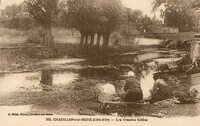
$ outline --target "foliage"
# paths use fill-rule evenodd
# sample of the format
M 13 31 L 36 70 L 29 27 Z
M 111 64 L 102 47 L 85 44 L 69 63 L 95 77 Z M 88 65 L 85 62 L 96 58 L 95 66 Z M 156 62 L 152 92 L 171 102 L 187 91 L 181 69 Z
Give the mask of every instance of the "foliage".
M 192 3 L 192 9 L 196 10 L 199 14 L 200 12 L 200 1 L 198 0 L 193 0 Z
M 88 34 L 89 36 L 90 34 L 92 39 L 93 39 L 95 33 L 99 33 L 99 34 L 103 35 L 104 41 L 104 45 L 108 45 L 110 34 L 116 30 L 119 26 L 122 20 L 122 3 L 118 0 L 108 0 L 110 1 L 104 0 L 69 0 L 68 2 L 67 0 L 67 5 L 68 9 L 66 15 L 67 13 L 68 20 L 71 27 L 79 30 L 81 34 L 81 41 L 80 43 L 82 44 L 85 36 L 87 40 Z M 91 44 L 92 44 L 94 40 L 92 40 L 91 39 Z M 87 41 L 86 40 L 86 43 L 87 45 Z
M 118 32 L 113 32 L 115 33 L 111 34 L 111 43 L 115 44 L 113 45 L 118 45 L 122 42 L 124 42 L 124 39 L 122 35 Z M 124 33 L 124 34 L 128 35 L 125 33 Z
M 53 42 L 53 39 L 51 31 L 52 23 L 56 18 L 60 10 L 59 5 L 59 0 L 26 0 L 27 10 L 29 14 L 35 22 L 39 24 L 42 28 L 43 29 L 43 33 L 41 35 L 43 38 L 43 45 L 45 45 L 52 46 Z
M 0 25 L 4 25 L 8 28 L 20 30 L 28 30 L 36 26 L 36 27 L 40 26 L 42 29 L 39 34 L 43 42 L 41 43 L 44 45 L 51 46 L 54 41 L 53 36 L 56 32 L 52 33 L 52 27 L 66 28 L 71 29 L 75 29 L 80 31 L 81 35 L 80 43 L 83 44 L 88 45 L 90 40 L 90 45 L 94 45 L 94 37 L 97 33 L 97 46 L 100 42 L 102 36 L 103 38 L 103 45 L 108 47 L 110 40 L 115 39 L 114 43 L 118 41 L 122 42 L 131 37 L 139 35 L 141 31 L 153 23 L 150 17 L 144 16 L 143 15 L 141 10 L 132 10 L 123 6 L 121 0 L 59 0 L 27 0 L 19 5 L 13 5 L 7 8 L 8 13 L 6 15 L 11 18 L 1 21 Z M 13 10 L 16 10 L 17 14 L 15 14 Z M 116 33 L 120 35 L 117 38 Z M 35 23 L 33 26 L 33 22 Z M 114 33 L 114 35 L 111 34 Z
M 109 0 L 103 0 L 101 3 L 102 13 L 104 17 L 101 17 L 105 19 L 104 21 L 101 20 L 102 24 L 103 23 L 104 27 L 102 26 L 105 31 L 111 33 L 117 28 L 118 28 L 118 27 L 123 21 L 123 10 L 122 10 L 123 8 L 122 4 L 120 0 L 113 0 L 107 1 Z
M 153 5 L 153 11 L 154 11 L 161 6 L 164 6 L 165 8 L 166 9 L 161 9 L 161 17 L 163 17 L 166 25 L 172 27 L 177 27 L 181 30 L 179 31 L 186 31 L 194 29 L 195 26 L 197 22 L 196 23 L 198 15 L 194 11 L 189 8 L 191 8 L 192 2 L 194 0 L 154 0 Z
M 50 27 L 51 24 L 54 20 L 55 19 L 57 14 L 58 14 L 58 0 L 27 0 L 26 2 L 27 6 L 27 10 L 29 14 L 34 20 L 37 23 L 44 27 Z
M 39 31 L 42 29 L 38 27 L 30 29 L 30 30 L 25 31 L 21 30 L 11 29 L 3 27 L 0 27 L 0 36 L 10 36 L 15 37 L 19 36 L 18 37 L 22 36 L 26 37 L 27 36 L 33 36 L 31 35 L 36 36 L 36 34 L 39 38 L 39 34 L 38 31 Z M 57 38 L 71 38 L 76 37 L 74 38 L 79 38 L 80 36 L 78 31 L 73 31 L 74 33 L 74 37 L 71 30 L 67 29 L 63 29 L 53 28 L 52 30 L 52 34 Z
M 23 30 L 11 29 L 3 27 L 0 27 L 0 36 L 8 36 L 21 38 L 19 37 L 24 36 L 25 37 L 30 35 L 31 33 L 32 35 L 32 30 L 25 31 Z M 9 39 L 8 41 L 10 41 Z
M 98 80 L 86 79 L 84 80 L 83 78 L 83 80 L 75 82 L 74 84 L 75 86 L 74 85 L 74 90 L 79 90 L 90 89 L 94 89 L 94 87 L 100 82 Z
M 95 1 L 91 0 L 71 0 L 67 1 L 67 4 L 68 8 L 67 13 L 69 17 L 67 18 L 70 18 L 71 22 L 70 21 L 71 25 L 70 26 L 74 28 L 76 28 L 81 31 L 87 31 L 92 30 L 92 25 L 95 21 L 96 16 L 98 16 L 98 14 L 97 14 L 95 9 L 97 9 L 97 7 L 95 5 L 96 0 Z
M 24 18 L 16 17 L 11 19 L 10 19 L 3 25 L 6 27 L 11 29 L 24 30 L 30 30 L 33 26 L 32 20 L 28 17 L 22 17 Z
M 142 26 L 140 26 L 142 18 L 143 18 L 142 11 L 140 10 L 132 10 L 129 8 L 124 7 L 123 12 L 124 20 L 122 21 L 125 21 L 121 24 L 120 29 L 120 33 L 127 38 L 131 37 L 129 36 L 137 35 L 139 30 L 140 30 L 140 27 Z
M 157 24 L 156 19 L 155 20 L 155 21 L 151 19 L 151 18 L 146 15 L 143 15 L 142 11 L 140 10 L 133 10 L 129 8 L 123 7 L 123 22 L 119 25 L 120 27 L 120 29 L 116 31 L 120 34 L 119 37 L 121 36 L 124 40 L 120 40 L 121 42 L 123 42 L 121 41 L 126 42 L 130 40 L 130 38 L 132 38 L 139 35 L 141 32 L 149 26 L 153 24 Z M 112 35 L 112 37 L 116 38 L 116 37 Z M 114 39 L 117 41 L 120 39 Z
M 181 32 L 177 34 L 164 34 L 166 33 L 160 34 L 155 35 L 157 34 L 145 34 L 145 36 L 143 37 L 150 38 L 154 38 L 168 40 L 179 40 L 183 41 L 193 39 L 195 34 L 198 34 L 198 32 Z
M 25 10 L 25 4 L 23 1 L 21 4 L 17 5 L 18 4 L 13 4 L 9 6 L 6 6 L 6 8 L 2 10 L 2 14 L 1 25 L 4 27 L 11 29 L 24 30 L 28 30 L 32 28 L 33 26 L 32 20 L 29 18 Z
M 151 18 L 146 15 L 144 15 L 146 16 L 142 19 L 141 24 L 140 23 L 142 29 L 145 29 L 149 26 L 153 24 L 152 20 L 151 19 Z
M 21 5 L 13 4 L 9 6 L 6 6 L 6 8 L 2 10 L 2 13 L 3 17 L 11 18 L 16 17 L 20 12 L 21 14 L 23 7 L 21 3 Z

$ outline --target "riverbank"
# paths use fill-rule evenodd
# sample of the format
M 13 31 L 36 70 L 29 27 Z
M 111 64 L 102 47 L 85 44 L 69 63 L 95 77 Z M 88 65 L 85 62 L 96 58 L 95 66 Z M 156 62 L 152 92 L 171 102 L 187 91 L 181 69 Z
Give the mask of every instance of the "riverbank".
M 143 37 L 150 38 L 160 39 L 167 40 L 179 40 L 183 41 L 193 39 L 196 34 L 199 34 L 199 32 L 179 32 L 181 33 L 169 34 L 162 33 L 160 34 L 153 34 L 149 33 L 142 35 Z
M 39 47 L 31 45 L 27 45 L 15 46 L 15 48 L 4 48 L 0 49 L 0 61 L 1 59 L 0 66 L 0 71 L 10 72 L 23 71 L 36 71 L 46 66 L 37 65 L 36 63 L 42 59 L 47 59 L 64 58 L 62 57 L 69 58 L 87 58 L 92 59 L 105 56 L 106 55 L 110 55 L 119 53 L 134 52 L 138 50 L 137 47 L 131 46 L 118 46 L 100 47 L 94 46 L 96 47 L 89 47 L 81 46 L 78 44 L 61 43 L 57 43 L 52 47 L 47 47 L 39 46 Z
M 3 107 L 8 106 L 12 107 L 25 106 L 31 106 L 30 112 L 43 112 L 44 109 L 48 110 L 53 105 L 55 110 L 49 111 L 53 114 L 78 114 L 78 111 L 81 107 L 93 110 L 98 116 L 99 112 L 97 109 L 98 105 L 96 99 L 96 94 L 95 85 L 109 83 L 115 85 L 122 80 L 121 75 L 124 75 L 128 71 L 133 70 L 140 78 L 141 86 L 143 91 L 144 97 L 148 97 L 150 94 L 149 90 L 152 89 L 154 83 L 153 76 L 155 72 L 155 61 L 160 61 L 164 62 L 170 59 L 178 60 L 185 54 L 184 50 L 165 48 L 157 48 L 157 46 L 139 46 L 130 43 L 126 45 L 112 45 L 108 47 L 96 47 L 98 46 L 91 47 L 81 46 L 78 44 L 64 43 L 56 42 L 53 47 L 35 46 L 38 44 L 32 44 L 28 43 L 24 44 L 19 44 L 13 48 L 9 47 L 0 49 L 1 68 L 0 81 L 0 106 Z M 136 108 L 139 113 L 153 113 L 151 112 L 159 113 L 163 111 L 168 111 L 167 116 L 195 116 L 199 114 L 196 110 L 199 104 L 188 105 L 193 113 L 181 110 L 187 108 L 180 105 L 170 108 L 160 108 L 152 104 L 148 104 L 144 106 L 132 107 L 129 108 L 129 113 L 134 113 Z M 179 83 L 175 86 L 174 90 L 177 92 L 183 92 L 188 91 L 191 86 L 191 83 L 184 72 L 182 78 L 176 79 L 179 75 L 171 75 L 171 78 L 175 78 Z M 177 108 L 178 111 L 174 112 Z
M 54 110 L 50 111 L 53 114 L 57 114 L 59 113 L 68 115 L 69 114 L 78 114 L 79 108 L 86 108 L 95 111 L 95 114 L 99 114 L 97 107 L 98 105 L 96 100 L 95 102 L 96 94 L 95 85 L 100 84 L 110 83 L 114 85 L 120 80 L 120 78 L 116 79 L 116 77 L 123 73 L 119 73 L 115 70 L 124 70 L 126 71 L 129 67 L 133 68 L 137 68 L 139 66 L 135 63 L 141 64 L 140 63 L 148 64 L 146 68 L 142 68 L 142 72 L 135 73 L 141 76 L 141 83 L 143 92 L 146 98 L 149 96 L 149 91 L 152 87 L 154 82 L 153 77 L 153 70 L 154 68 L 153 59 L 157 59 L 176 58 L 181 56 L 185 52 L 177 52 L 177 50 L 173 50 L 159 49 L 155 50 L 151 48 L 142 51 L 138 51 L 132 50 L 134 52 L 123 53 L 123 49 L 116 51 L 111 52 L 107 54 L 105 52 L 98 56 L 110 56 L 101 58 L 108 61 L 103 62 L 108 64 L 103 65 L 99 63 L 91 65 L 90 61 L 86 61 L 83 59 L 69 59 L 69 57 L 65 57 L 49 59 L 36 59 L 35 66 L 34 70 L 39 70 L 35 73 L 30 72 L 26 73 L 13 73 L 1 74 L 0 80 L 1 86 L 0 104 L 2 107 L 7 106 L 16 106 L 14 107 L 23 106 L 31 106 L 31 112 L 35 111 L 39 113 L 43 111 L 43 106 L 47 111 L 50 106 L 55 106 Z M 167 111 L 167 116 L 180 116 L 184 115 L 189 116 L 194 116 L 198 114 L 195 111 L 197 105 L 190 105 L 194 106 L 189 110 L 195 113 L 188 113 L 188 111 L 184 112 L 181 110 L 182 106 L 174 107 L 180 111 L 175 112 L 173 111 L 168 112 L 172 109 L 175 110 L 174 108 L 160 108 L 152 104 L 148 104 L 150 105 L 140 106 L 137 108 L 137 112 L 142 113 L 159 113 L 163 111 Z M 187 91 L 191 85 L 185 77 L 178 80 L 182 80 L 180 84 L 176 85 L 176 91 Z M 134 114 L 136 107 L 129 107 L 129 113 L 133 112 Z M 13 81 L 14 82 L 9 81 L 15 77 L 18 81 L 17 82 Z M 64 69 L 71 67 L 75 70 L 69 69 Z M 69 108 L 65 110 L 63 107 Z M 98 59 L 96 62 L 100 62 Z M 177 76 L 176 74 L 171 76 Z M 20 59 L 20 55 L 18 58 Z
M 98 115 L 105 115 L 105 113 L 100 113 L 97 108 L 98 108 L 98 103 L 95 99 L 95 93 L 94 86 L 99 83 L 101 83 L 104 81 L 94 80 L 90 80 L 86 79 L 84 80 L 80 80 L 76 82 L 73 82 L 67 85 L 57 86 L 48 86 L 41 91 L 37 92 L 29 91 L 24 92 L 24 91 L 13 92 L 9 94 L 1 94 L 0 101 L 0 109 L 5 107 L 7 111 L 13 110 L 11 112 L 17 112 L 17 108 L 22 108 L 24 113 L 49 113 L 55 115 L 78 115 L 80 108 L 84 108 L 94 112 L 91 114 Z M 196 103 L 197 104 L 177 104 L 172 107 L 165 107 L 161 108 L 153 104 L 133 105 L 128 107 L 128 113 L 132 116 L 137 116 L 135 117 L 146 115 L 144 116 L 156 115 L 159 113 L 164 113 L 166 117 L 184 117 L 182 116 L 190 117 L 199 116 L 200 112 L 199 108 L 200 104 Z

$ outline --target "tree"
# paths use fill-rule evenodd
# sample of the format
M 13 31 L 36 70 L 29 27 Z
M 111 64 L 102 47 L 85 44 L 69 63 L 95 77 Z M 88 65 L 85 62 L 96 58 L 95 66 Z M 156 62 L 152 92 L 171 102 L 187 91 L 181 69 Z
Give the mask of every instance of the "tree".
M 151 20 L 153 24 L 153 25 L 157 25 L 162 24 L 162 21 L 158 19 L 157 18 L 155 13 Z
M 99 1 L 97 0 L 68 0 L 67 3 L 67 7 L 68 7 L 66 15 L 67 21 L 70 22 L 69 24 L 71 28 L 75 28 L 79 30 L 81 34 L 81 38 L 80 42 L 81 46 L 84 42 L 84 38 L 85 39 L 85 43 L 87 46 L 88 42 L 88 36 L 91 35 L 91 45 L 93 45 L 94 41 L 94 35 L 97 29 L 97 25 L 98 17 L 99 16 L 98 11 L 99 7 L 97 6 L 100 4 L 96 3 Z
M 196 15 L 194 11 L 190 9 L 191 5 L 193 0 L 154 0 L 153 5 L 153 11 L 154 11 L 162 5 L 166 8 L 163 10 L 161 10 L 161 17 L 165 18 L 164 19 L 164 23 L 168 26 L 173 27 L 177 27 L 182 31 L 192 30 L 194 27 L 196 23 Z
M 26 10 L 24 9 L 25 7 L 25 3 L 23 2 L 18 5 L 16 4 L 9 5 L 11 6 L 6 6 L 6 8 L 2 10 L 2 19 L 4 19 L 4 22 L 2 22 L 4 27 L 12 29 L 23 30 L 27 30 L 31 29 L 33 25 L 32 21 L 28 15 L 27 14 Z
M 134 35 L 139 34 L 139 31 L 138 30 L 140 29 L 141 25 L 140 25 L 143 18 L 143 14 L 141 10 L 133 10 L 129 8 L 124 7 L 123 10 L 123 22 L 121 23 L 119 32 L 123 37 L 130 38 L 130 36 Z
M 109 44 L 109 38 L 111 33 L 116 30 L 116 29 L 119 25 L 122 12 L 122 5 L 120 1 L 121 0 L 108 0 L 110 1 L 104 0 L 68 0 L 67 5 L 68 8 L 67 13 L 68 17 L 68 21 L 70 20 L 71 27 L 75 28 L 79 30 L 81 34 L 81 38 L 80 42 L 81 46 L 85 41 L 86 46 L 88 43 L 88 36 L 91 36 L 90 46 L 94 44 L 94 36 L 97 32 L 97 44 L 99 44 L 101 35 L 103 36 L 103 45 L 106 46 Z
M 126 8 L 124 8 L 124 13 L 126 17 L 125 17 L 128 24 L 132 24 L 133 25 L 138 26 L 139 22 L 142 20 L 143 16 L 143 14 L 141 10 L 133 10 L 129 8 L 124 7 Z
M 52 46 L 53 44 L 53 37 L 51 32 L 52 22 L 54 22 L 55 19 L 60 10 L 59 5 L 59 0 L 27 0 L 26 2 L 27 6 L 27 10 L 29 14 L 37 24 L 39 24 L 42 28 L 43 33 L 41 34 L 43 37 L 43 45 Z
M 4 13 L 5 17 L 9 18 L 13 18 L 22 11 L 22 6 L 15 4 L 13 4 L 9 6 L 6 6 L 5 10 L 4 8 Z
M 151 19 L 151 18 L 146 15 L 145 14 L 144 18 L 142 18 L 140 26 L 141 26 L 142 30 L 144 30 L 149 26 L 153 24 L 152 20 Z
M 192 4 L 191 8 L 195 10 L 199 13 L 200 13 L 200 1 L 198 0 L 193 0 L 192 3 Z
M 109 42 L 110 34 L 114 32 L 115 31 L 120 28 L 120 26 L 123 22 L 123 6 L 120 0 L 102 0 L 101 3 L 102 14 L 103 16 L 101 17 L 105 19 L 101 22 L 100 29 L 100 30 L 103 34 L 103 44 L 104 46 L 108 46 Z

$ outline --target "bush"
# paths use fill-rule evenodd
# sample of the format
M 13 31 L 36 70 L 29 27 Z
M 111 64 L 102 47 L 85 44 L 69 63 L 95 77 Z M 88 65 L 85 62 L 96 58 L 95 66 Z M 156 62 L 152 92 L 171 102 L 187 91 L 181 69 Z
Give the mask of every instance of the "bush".
M 27 31 L 23 31 L 14 29 L 10 29 L 1 27 L 0 30 L 0 36 L 10 36 L 14 37 L 18 36 L 16 37 L 23 36 L 27 36 L 28 34 L 28 32 Z
M 94 88 L 94 86 L 95 86 L 100 82 L 98 80 L 86 79 L 88 80 L 79 81 L 74 83 L 75 87 L 74 86 L 74 90 L 81 90 Z
M 40 36 L 40 32 L 39 28 L 34 28 L 32 29 L 28 31 L 27 30 L 28 38 L 26 41 L 26 43 L 37 44 L 42 44 L 42 38 Z
M 109 39 L 111 39 L 111 43 L 113 43 L 115 45 L 119 45 L 119 43 L 121 43 L 125 41 L 121 34 L 117 32 L 113 32 L 115 33 L 111 34 L 111 38 Z
M 20 30 L 30 30 L 33 26 L 32 20 L 30 18 L 26 17 L 21 18 L 19 17 L 14 17 L 16 18 L 9 19 L 4 25 L 6 28 Z
M 7 21 L 8 23 L 8 19 L 2 18 L 0 18 L 0 27 L 4 27 L 6 23 Z

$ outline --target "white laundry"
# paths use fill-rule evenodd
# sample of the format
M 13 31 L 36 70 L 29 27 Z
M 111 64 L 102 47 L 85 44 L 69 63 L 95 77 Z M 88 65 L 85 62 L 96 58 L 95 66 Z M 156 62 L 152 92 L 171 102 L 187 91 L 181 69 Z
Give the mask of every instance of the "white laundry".
M 116 94 L 116 91 L 114 85 L 107 83 L 105 85 L 99 84 L 97 86 L 97 90 L 98 88 L 99 92 L 107 94 Z

